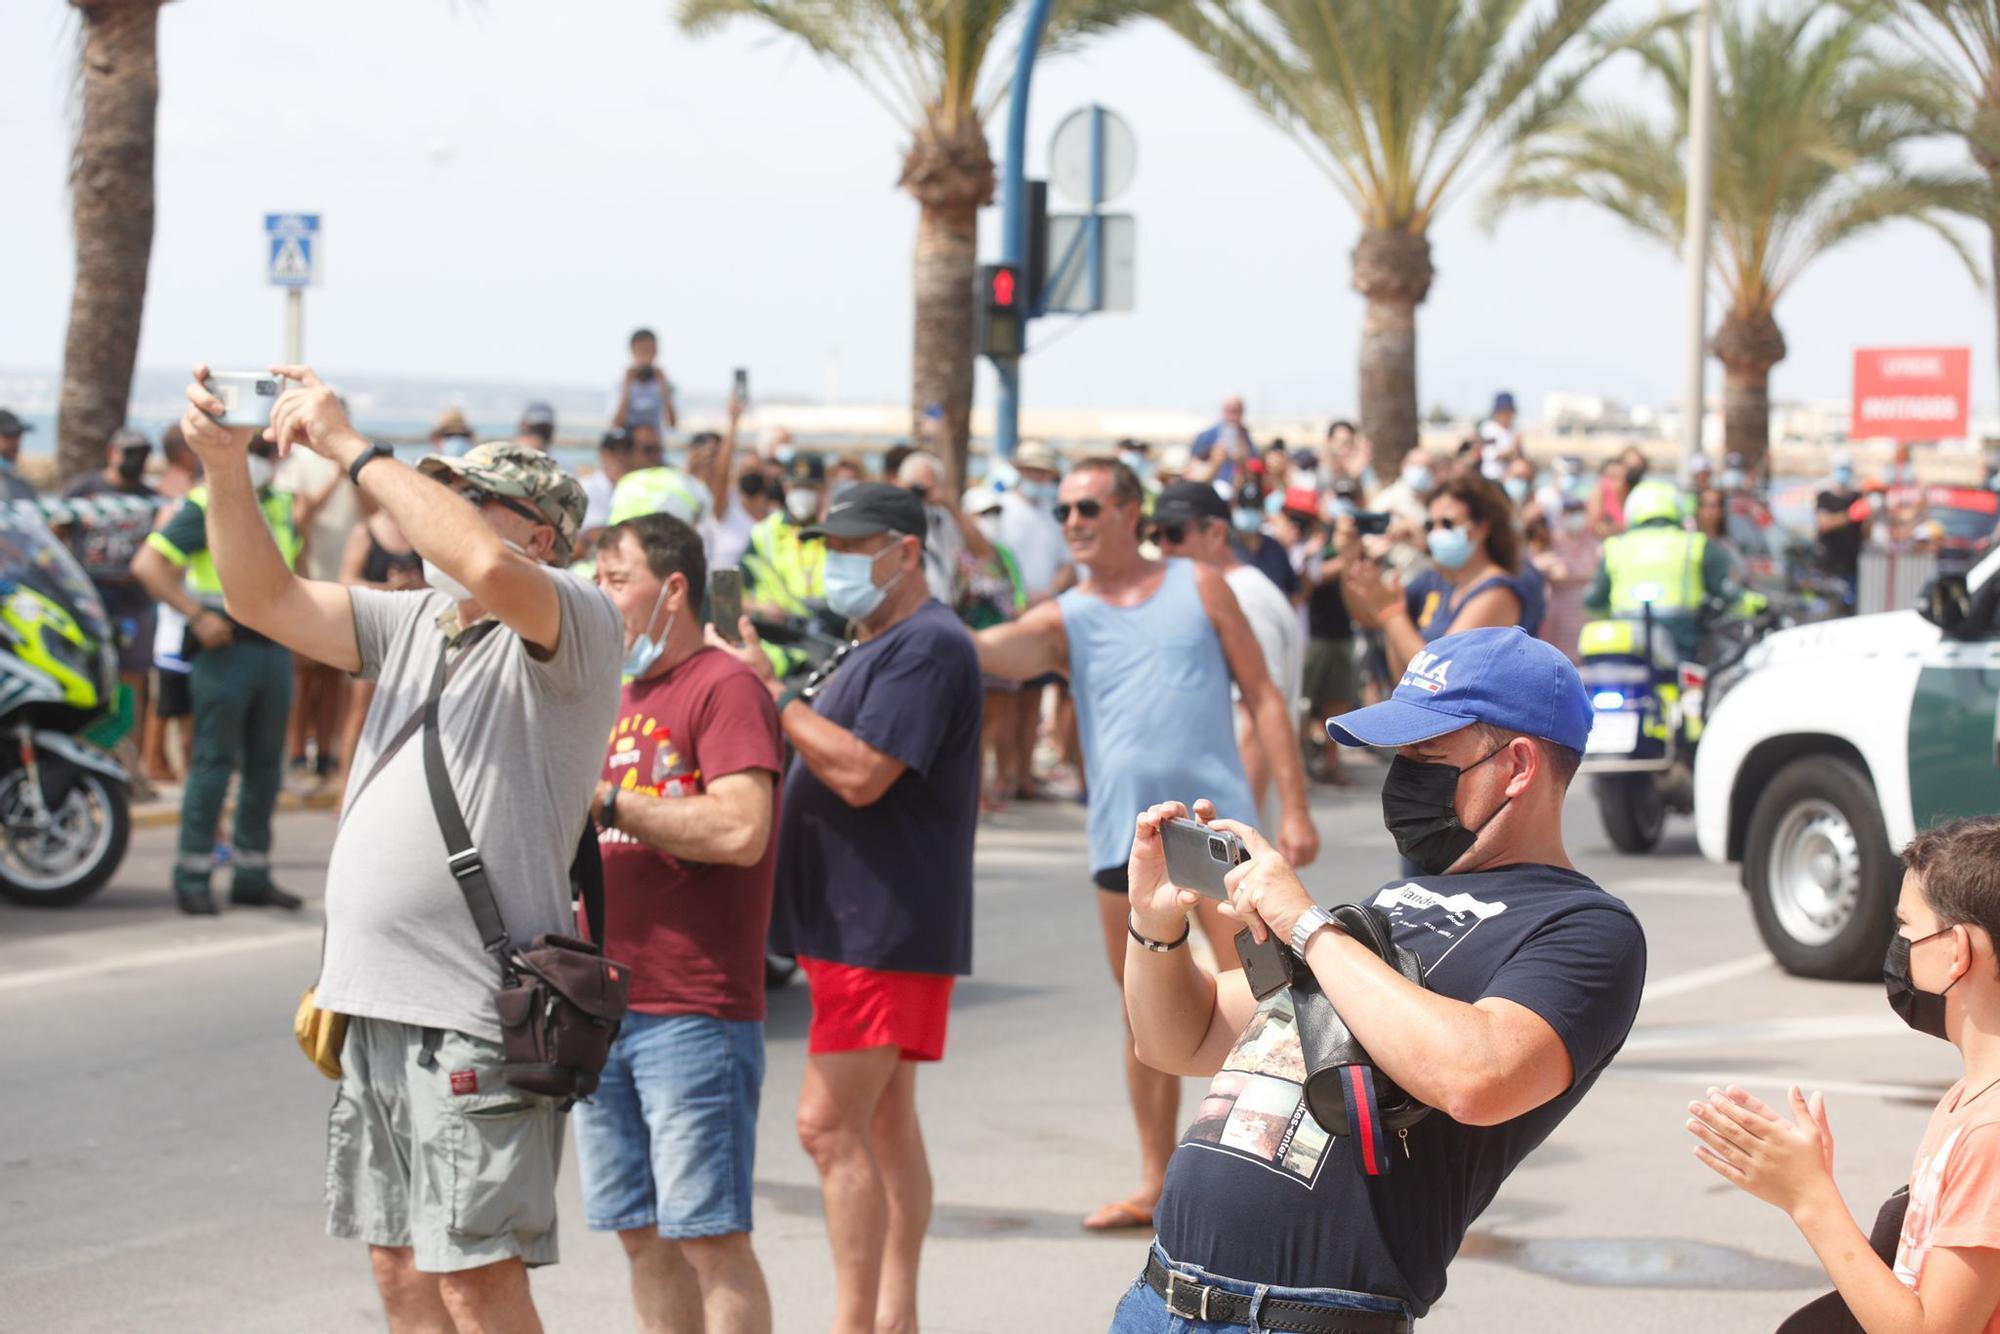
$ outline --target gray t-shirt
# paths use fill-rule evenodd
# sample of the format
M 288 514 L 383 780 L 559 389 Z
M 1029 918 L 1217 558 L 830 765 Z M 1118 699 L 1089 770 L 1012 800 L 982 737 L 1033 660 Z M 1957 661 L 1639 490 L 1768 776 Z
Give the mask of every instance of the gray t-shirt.
M 491 1041 L 501 1038 L 493 998 L 499 970 L 483 949 L 457 881 L 451 876 L 425 778 L 421 732 L 414 734 L 363 789 L 380 751 L 423 704 L 444 640 L 435 620 L 451 603 L 442 592 L 390 592 L 350 589 L 363 676 L 379 683 L 351 768 L 356 782 L 330 855 L 325 896 L 327 936 L 317 1003 L 338 1013 L 455 1030 Z M 510 936 L 518 946 L 545 932 L 573 933 L 567 878 L 617 711 L 624 628 L 618 612 L 603 593 L 574 575 L 556 573 L 562 625 L 554 656 L 539 662 L 505 627 L 485 635 L 447 684 L 439 712 L 444 760 Z

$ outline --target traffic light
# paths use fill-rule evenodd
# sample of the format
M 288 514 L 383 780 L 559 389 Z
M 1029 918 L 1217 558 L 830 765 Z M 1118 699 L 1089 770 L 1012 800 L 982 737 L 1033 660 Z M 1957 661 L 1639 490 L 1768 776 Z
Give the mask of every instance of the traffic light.
M 1012 264 L 991 264 L 982 266 L 979 274 L 977 351 L 981 355 L 1000 360 L 1020 358 L 1024 349 L 1023 331 L 1025 323 L 1023 312 L 1026 302 L 1022 288 L 1020 267 Z
M 1031 316 L 1040 309 L 1047 278 L 1048 233 L 1047 182 L 1030 179 L 1026 184 L 1028 213 L 1025 262 L 1022 276 L 1023 290 L 1020 308 Z

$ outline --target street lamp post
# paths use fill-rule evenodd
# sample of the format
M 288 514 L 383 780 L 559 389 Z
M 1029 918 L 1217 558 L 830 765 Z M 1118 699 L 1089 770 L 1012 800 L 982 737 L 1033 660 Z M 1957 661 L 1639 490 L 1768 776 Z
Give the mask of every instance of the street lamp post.
M 1033 69 L 1052 6 L 1052 0 L 1031 0 L 1023 27 L 1010 94 L 1006 150 L 1002 182 L 1002 262 L 1022 267 L 1027 259 L 1028 204 L 1025 162 L 1028 101 Z M 1018 441 L 1019 387 L 1019 357 L 994 361 L 999 383 L 995 422 L 995 453 L 1001 458 L 1012 458 Z M 1016 289 L 1015 304 L 1024 315 L 1033 295 Z
M 1682 476 L 1692 475 L 1694 459 L 1702 449 L 1705 410 L 1706 300 L 1711 203 L 1712 147 L 1712 105 L 1711 28 L 1713 0 L 1701 0 L 1695 15 L 1689 98 L 1689 147 L 1686 208 L 1684 224 L 1688 319 L 1680 461 Z

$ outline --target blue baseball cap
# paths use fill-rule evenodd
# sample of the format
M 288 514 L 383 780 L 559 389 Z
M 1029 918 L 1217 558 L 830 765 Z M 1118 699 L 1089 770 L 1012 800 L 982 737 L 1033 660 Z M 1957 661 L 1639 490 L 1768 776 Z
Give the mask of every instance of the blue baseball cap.
M 1478 723 L 1537 737 L 1581 753 L 1593 724 L 1593 709 L 1576 668 L 1559 650 L 1515 627 L 1477 629 L 1446 636 L 1430 643 L 1413 658 L 1391 698 L 1327 721 L 1328 736 L 1342 745 L 1394 748 L 1420 743 Z

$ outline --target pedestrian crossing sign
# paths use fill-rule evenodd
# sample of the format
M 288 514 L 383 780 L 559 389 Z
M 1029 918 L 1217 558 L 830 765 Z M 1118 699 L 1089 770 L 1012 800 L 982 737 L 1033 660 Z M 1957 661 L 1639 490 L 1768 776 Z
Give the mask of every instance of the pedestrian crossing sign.
M 265 214 L 267 277 L 269 284 L 284 287 L 305 287 L 315 283 L 320 215 L 314 214 Z

